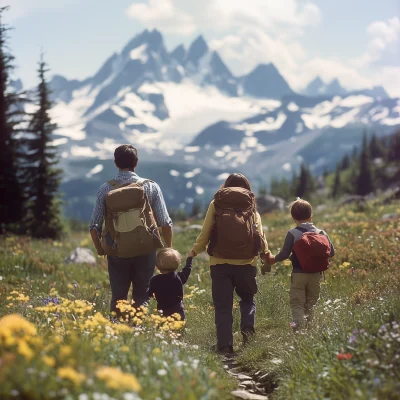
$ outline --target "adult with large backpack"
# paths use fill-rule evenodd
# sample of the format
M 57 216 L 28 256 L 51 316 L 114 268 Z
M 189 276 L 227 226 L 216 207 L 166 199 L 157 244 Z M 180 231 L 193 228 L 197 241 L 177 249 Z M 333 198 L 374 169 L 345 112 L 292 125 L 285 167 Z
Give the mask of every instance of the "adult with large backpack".
M 97 198 L 90 224 L 90 233 L 98 254 L 107 256 L 109 276 L 112 294 L 110 308 L 111 314 L 120 314 L 116 306 L 119 300 L 127 300 L 129 291 L 132 284 L 132 299 L 135 307 L 139 307 L 147 303 L 149 299 L 147 294 L 150 280 L 154 273 L 156 256 L 156 249 L 163 247 L 158 228 L 162 227 L 162 234 L 167 247 L 172 247 L 172 223 L 159 185 L 153 181 L 141 178 L 134 172 L 138 162 L 137 150 L 131 145 L 122 145 L 115 149 L 114 156 L 114 162 L 119 171 L 115 178 L 103 184 L 98 191 Z
M 225 354 L 233 353 L 233 335 L 232 331 L 233 319 L 233 296 L 235 290 L 240 299 L 241 329 L 244 345 L 255 332 L 254 326 L 256 306 L 254 296 L 258 290 L 256 281 L 257 265 L 259 254 L 269 254 L 268 247 L 262 228 L 261 218 L 256 209 L 255 197 L 248 180 L 243 174 L 232 174 L 227 179 L 221 189 L 216 192 L 213 200 L 209 206 L 201 232 L 188 255 L 193 257 L 207 249 L 210 259 L 210 271 L 212 282 L 212 296 L 214 305 L 217 340 L 216 350 L 220 353 Z

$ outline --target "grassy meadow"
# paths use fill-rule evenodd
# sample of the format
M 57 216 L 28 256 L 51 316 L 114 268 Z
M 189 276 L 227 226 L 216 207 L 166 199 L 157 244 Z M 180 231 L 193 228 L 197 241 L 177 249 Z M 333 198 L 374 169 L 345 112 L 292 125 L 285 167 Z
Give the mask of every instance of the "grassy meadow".
M 195 259 L 193 271 L 185 290 L 186 327 L 179 321 L 163 319 L 157 314 L 153 300 L 149 307 L 135 312 L 128 304 L 122 304 L 128 320 L 120 324 L 112 324 L 107 320 L 110 294 L 105 258 L 99 257 L 96 266 L 64 264 L 64 258 L 78 246 L 93 248 L 87 232 L 70 233 L 63 241 L 40 241 L 22 237 L 8 236 L 0 238 L 0 399 L 77 399 L 82 400 L 133 399 L 229 399 L 237 384 L 224 370 L 220 358 L 209 351 L 215 341 L 215 335 L 207 256 L 201 255 Z M 361 212 L 351 206 L 340 208 L 331 206 L 314 216 L 315 224 L 328 232 L 337 250 L 337 254 L 322 284 L 321 298 L 316 308 L 314 323 L 305 330 L 292 334 L 289 324 L 291 320 L 288 297 L 291 267 L 288 262 L 274 265 L 271 273 L 258 277 L 256 339 L 247 347 L 242 349 L 239 325 L 239 306 L 235 301 L 235 345 L 243 371 L 258 378 L 271 399 L 400 399 L 400 202 L 387 205 L 371 204 Z M 270 248 L 275 253 L 281 245 L 291 222 L 287 212 L 263 216 Z M 199 231 L 190 230 L 174 235 L 174 247 L 186 255 Z M 388 214 L 394 214 L 389 218 L 381 218 Z

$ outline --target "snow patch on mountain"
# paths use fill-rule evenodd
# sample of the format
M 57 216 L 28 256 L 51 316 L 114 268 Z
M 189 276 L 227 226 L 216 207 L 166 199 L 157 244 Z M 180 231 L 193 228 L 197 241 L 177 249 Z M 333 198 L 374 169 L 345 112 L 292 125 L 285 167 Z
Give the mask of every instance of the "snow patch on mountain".
M 86 175 L 87 178 L 91 178 L 92 176 L 101 172 L 102 170 L 103 172 L 104 166 L 102 164 L 98 164 L 89 171 Z
M 398 118 L 385 118 L 380 122 L 385 125 L 392 126 L 400 125 L 400 117 L 396 117 Z
M 147 48 L 147 43 L 137 47 L 130 51 L 130 58 L 133 60 L 138 60 L 142 62 L 143 64 L 147 63 L 148 59 L 147 52 L 146 53 Z
M 350 96 L 343 99 L 339 104 L 342 107 L 356 107 L 370 103 L 374 101 L 375 100 L 371 97 L 363 95 L 357 95 L 355 96 Z
M 292 112 L 295 112 L 299 110 L 299 109 L 298 105 L 293 102 L 290 102 L 287 107 L 288 110 Z
M 196 134 L 207 126 L 212 124 L 222 119 L 232 121 L 257 114 L 263 106 L 263 102 L 258 102 L 248 98 L 229 97 L 213 87 L 199 87 L 189 80 L 186 80 L 179 84 L 168 82 L 159 82 L 153 85 L 159 89 L 164 97 L 165 104 L 168 109 L 170 117 L 157 127 L 165 136 L 184 144 L 191 142 Z

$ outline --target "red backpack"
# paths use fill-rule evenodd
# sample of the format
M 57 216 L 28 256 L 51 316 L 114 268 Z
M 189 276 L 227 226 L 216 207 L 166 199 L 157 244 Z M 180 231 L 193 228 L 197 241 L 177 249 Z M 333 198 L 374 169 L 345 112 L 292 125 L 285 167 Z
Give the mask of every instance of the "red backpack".
M 319 233 L 315 232 L 310 232 L 301 227 L 297 227 L 297 229 L 303 233 L 300 239 L 296 241 L 293 247 L 293 251 L 303 271 L 308 273 L 323 272 L 329 268 L 329 256 L 331 252 L 331 247 L 328 239 L 321 230 Z

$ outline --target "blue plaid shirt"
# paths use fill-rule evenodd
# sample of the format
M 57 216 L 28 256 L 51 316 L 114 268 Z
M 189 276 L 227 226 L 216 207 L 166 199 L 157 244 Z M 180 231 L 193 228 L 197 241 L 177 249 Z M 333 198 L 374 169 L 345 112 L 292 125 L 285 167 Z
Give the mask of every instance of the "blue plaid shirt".
M 165 226 L 172 226 L 172 221 L 169 216 L 162 192 L 158 184 L 152 181 L 144 183 L 143 187 L 151 206 L 158 226 L 162 227 Z M 105 198 L 108 192 L 114 188 L 107 182 L 100 187 L 97 193 L 97 198 L 90 224 L 90 230 L 97 229 L 98 233 L 101 234 L 103 221 L 105 212 Z M 134 183 L 140 178 L 136 173 L 129 171 L 120 171 L 117 175 L 115 179 L 117 182 L 122 184 L 127 183 Z

